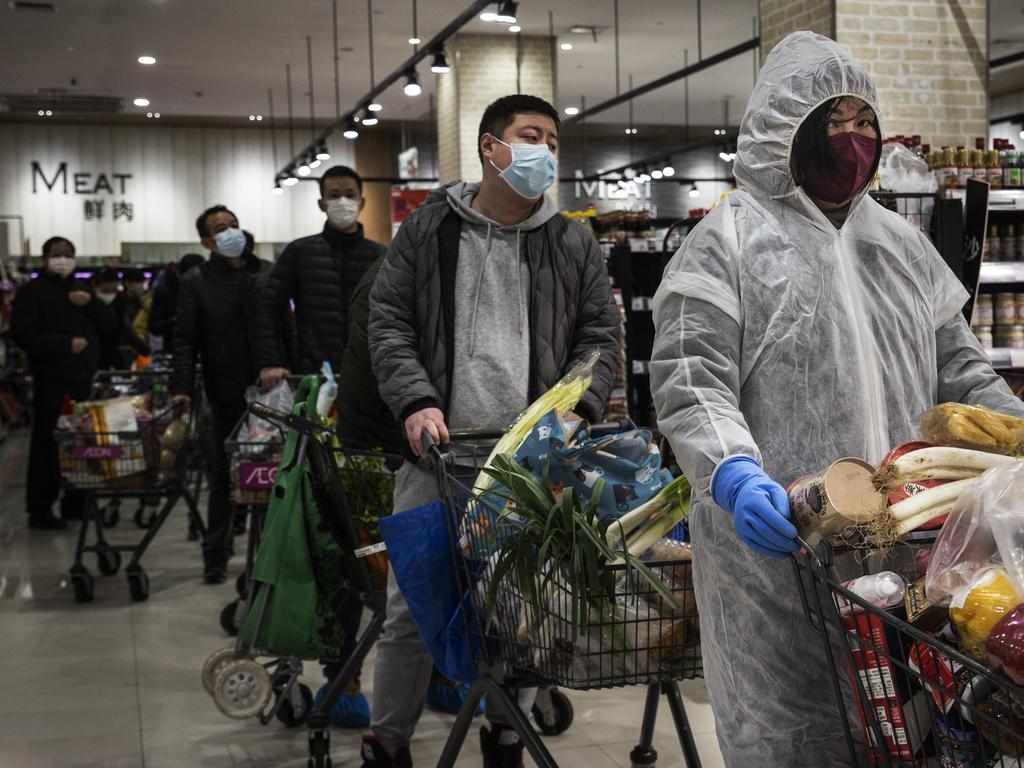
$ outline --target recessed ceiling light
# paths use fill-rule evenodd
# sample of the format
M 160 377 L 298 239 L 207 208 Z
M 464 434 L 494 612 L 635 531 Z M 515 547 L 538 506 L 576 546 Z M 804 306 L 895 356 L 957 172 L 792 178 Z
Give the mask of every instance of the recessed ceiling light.
M 366 107 L 371 112 L 379 112 L 383 110 L 383 106 L 379 103 L 373 102 Z
M 510 26 L 509 26 L 508 30 L 513 33 L 518 33 L 522 31 L 522 29 L 521 25 L 515 24 Z
M 140 98 L 134 98 L 133 104 L 138 107 L 145 107 L 150 105 L 150 101 L 146 98 Z
M 146 115 L 147 118 L 151 118 L 153 117 L 153 113 L 151 112 L 147 112 Z
M 137 62 L 141 64 L 146 65 L 153 65 L 157 62 L 154 56 L 148 55 L 138 56 Z
M 650 175 L 652 180 L 659 180 L 663 178 L 663 172 L 660 170 L 654 169 L 656 170 L 652 170 Z
M 154 118 L 158 119 L 162 116 L 161 115 L 159 112 L 155 112 L 154 114 Z
M 287 186 L 292 186 L 298 183 L 299 180 L 293 176 L 289 176 L 281 181 L 282 185 Z
M 560 44 L 560 49 L 564 51 L 569 51 L 573 50 L 573 43 L 565 42 Z
M 565 114 L 572 116 L 579 114 L 579 107 L 566 107 L 564 110 Z
M 662 173 L 663 173 L 665 177 L 672 177 L 675 172 L 674 168 L 671 166 L 667 166 L 662 169 Z
M 416 37 L 410 37 L 407 42 L 411 45 L 418 45 L 422 42 L 420 38 Z

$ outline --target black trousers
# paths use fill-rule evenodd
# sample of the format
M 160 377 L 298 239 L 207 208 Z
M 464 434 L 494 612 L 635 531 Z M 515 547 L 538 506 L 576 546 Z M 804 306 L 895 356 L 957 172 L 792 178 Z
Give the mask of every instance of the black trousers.
M 208 529 L 205 550 L 206 558 L 216 560 L 226 558 L 233 535 L 233 507 L 230 495 L 230 460 L 223 446 L 246 411 L 246 402 L 241 396 L 237 400 L 220 401 L 210 404 L 212 443 L 209 449 L 210 458 L 209 477 Z
M 60 493 L 60 477 L 57 445 L 54 434 L 66 395 L 77 401 L 88 400 L 91 389 L 91 380 L 69 381 L 41 378 L 35 378 L 33 384 L 33 419 L 28 464 L 26 498 L 27 511 L 30 517 L 47 515 Z M 64 517 L 81 517 L 86 493 L 79 491 L 67 491 L 60 506 Z

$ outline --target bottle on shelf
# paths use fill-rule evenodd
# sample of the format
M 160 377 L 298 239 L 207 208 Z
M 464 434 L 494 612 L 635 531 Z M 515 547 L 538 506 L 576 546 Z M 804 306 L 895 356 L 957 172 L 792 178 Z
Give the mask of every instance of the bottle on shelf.
M 985 254 L 983 257 L 983 263 L 1002 261 L 1003 247 L 1003 240 L 1000 229 L 997 225 L 990 225 L 989 232 L 985 245 Z
M 978 181 L 984 182 L 988 182 L 987 157 L 987 152 L 983 149 L 977 149 L 972 152 L 972 178 Z
M 1015 145 L 1011 144 L 1006 148 L 1004 171 L 1004 188 L 1009 189 L 1018 189 L 1021 185 L 1021 170 L 1018 163 L 1019 159 Z
M 959 146 L 956 153 L 956 164 L 958 172 L 958 180 L 956 186 L 962 189 L 967 187 L 968 180 L 974 176 L 974 170 L 972 162 L 972 150 L 967 149 Z
M 958 185 L 958 169 L 956 165 L 956 159 L 955 150 L 949 147 L 943 147 L 941 151 L 938 163 L 938 184 L 941 189 L 956 188 Z
M 1000 165 L 999 150 L 991 150 L 986 153 L 987 157 L 986 170 L 986 180 L 990 185 L 990 189 L 1001 189 L 1003 186 L 1003 176 L 1002 169 Z

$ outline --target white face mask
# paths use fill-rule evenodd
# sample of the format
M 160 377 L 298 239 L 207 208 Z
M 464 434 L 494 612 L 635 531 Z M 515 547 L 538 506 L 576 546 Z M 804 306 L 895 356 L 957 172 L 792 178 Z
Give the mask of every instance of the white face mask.
M 342 197 L 326 201 L 326 212 L 329 224 L 333 229 L 344 231 L 356 224 L 360 211 L 360 201 Z
M 65 278 L 74 271 L 75 263 L 74 257 L 52 257 L 46 260 L 46 269 L 51 272 Z
M 97 292 L 95 295 L 105 304 L 110 305 L 116 298 L 118 294 L 115 292 L 110 293 L 106 292 Z

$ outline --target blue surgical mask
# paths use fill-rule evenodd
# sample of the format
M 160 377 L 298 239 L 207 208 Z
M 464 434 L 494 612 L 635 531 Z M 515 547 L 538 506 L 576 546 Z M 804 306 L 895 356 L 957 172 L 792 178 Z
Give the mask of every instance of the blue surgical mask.
M 527 199 L 538 199 L 553 184 L 557 177 L 557 160 L 546 144 L 513 143 L 509 144 L 495 137 L 495 141 L 511 148 L 512 160 L 504 170 L 500 169 L 491 161 L 492 165 L 515 192 Z
M 230 258 L 237 258 L 245 251 L 246 241 L 245 234 L 238 228 L 230 228 L 217 233 L 213 238 L 216 244 L 217 252 L 221 255 Z

